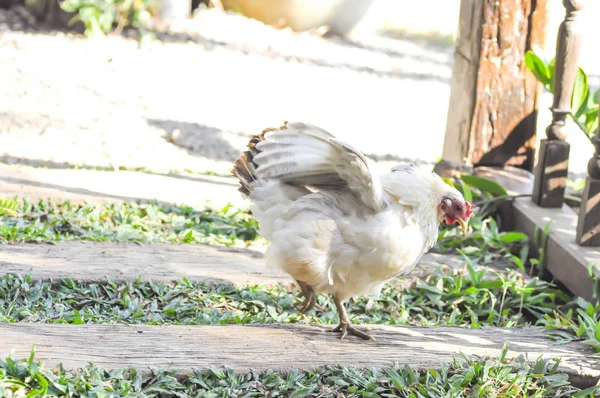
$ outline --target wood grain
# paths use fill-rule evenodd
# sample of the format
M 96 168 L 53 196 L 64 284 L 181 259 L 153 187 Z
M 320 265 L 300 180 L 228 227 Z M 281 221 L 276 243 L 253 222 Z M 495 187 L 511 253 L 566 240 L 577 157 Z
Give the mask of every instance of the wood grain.
M 370 329 L 376 339 L 373 343 L 351 337 L 340 341 L 336 333 L 327 333 L 325 327 L 288 325 L 260 326 L 256 325 L 192 326 L 86 325 L 0 324 L 0 357 L 8 356 L 14 348 L 13 358 L 26 358 L 35 344 L 37 358 L 50 367 L 62 364 L 70 370 L 84 366 L 89 362 L 110 369 L 132 366 L 147 372 L 150 367 L 172 369 L 181 374 L 196 369 L 226 366 L 238 371 L 274 369 L 286 371 L 294 369 L 310 370 L 317 366 L 342 364 L 348 366 L 377 367 L 409 364 L 417 369 L 436 368 L 452 361 L 452 355 L 460 354 L 498 357 L 505 342 L 510 342 L 509 358 L 524 354 L 532 362 L 540 356 L 562 358 L 560 371 L 592 379 L 600 377 L 600 358 L 591 358 L 593 351 L 589 346 L 579 343 L 559 345 L 546 337 L 540 328 L 492 328 L 474 329 L 452 328 L 423 328 L 388 326 L 371 326 Z
M 284 273 L 266 267 L 261 252 L 254 250 L 190 244 L 144 244 L 105 242 L 80 242 L 61 242 L 53 245 L 37 244 L 5 245 L 0 248 L 0 269 L 3 274 L 13 272 L 23 274 L 31 271 L 33 278 L 42 280 L 66 278 L 83 281 L 102 281 L 108 276 L 117 281 L 135 281 L 139 276 L 142 280 L 171 281 L 186 277 L 191 280 L 226 284 L 235 286 L 251 284 L 289 282 L 289 278 Z
M 600 179 L 588 177 L 582 197 L 582 204 L 579 210 L 579 217 L 577 227 L 577 243 L 582 246 L 600 247 Z
M 539 158 L 534 170 L 535 180 L 534 178 L 533 201 L 539 206 L 546 208 L 559 208 L 563 206 L 564 198 L 568 177 L 568 170 L 570 150 L 570 144 L 565 141 L 543 139 L 540 141 Z
M 577 243 L 583 246 L 589 246 L 600 247 L 600 128 L 597 128 L 593 142 L 595 149 L 594 154 L 588 163 L 588 176 L 581 203 L 577 228 Z M 597 114 L 600 118 L 600 107 Z
M 564 141 L 567 139 L 566 118 L 570 112 L 576 113 L 578 109 L 571 109 L 571 102 L 574 85 L 578 69 L 580 50 L 583 37 L 580 27 L 580 16 L 585 4 L 585 0 L 563 0 L 563 4 L 566 10 L 565 17 L 559 27 L 556 42 L 556 54 L 554 66 L 554 94 L 552 108 L 552 121 L 546 131 L 549 140 L 559 140 Z
M 501 167 L 508 165 L 518 166 L 528 170 L 532 169 L 536 142 L 535 133 L 540 86 L 533 75 L 528 72 L 523 60 L 526 51 L 537 46 L 543 47 L 546 39 L 547 11 L 547 0 L 506 0 L 500 1 L 478 0 L 462 0 L 455 58 L 454 63 L 443 153 L 443 159 L 475 165 Z
M 76 242 L 60 242 L 54 245 L 36 244 L 5 245 L 0 247 L 0 274 L 15 273 L 24 274 L 30 271 L 35 279 L 44 280 L 66 278 L 84 281 L 103 281 L 107 275 L 116 281 L 133 281 L 137 279 L 159 281 L 171 281 L 186 277 L 191 280 L 238 286 L 257 284 L 272 285 L 280 283 L 293 283 L 292 279 L 284 273 L 267 267 L 261 251 L 255 250 L 192 244 L 162 244 L 156 243 L 139 245 L 131 243 L 99 242 L 74 241 Z M 403 285 L 407 286 L 434 273 L 440 268 L 445 271 L 465 268 L 465 262 L 461 257 L 454 255 L 444 255 L 431 253 L 425 255 L 411 274 L 404 279 Z M 501 273 L 503 264 L 496 264 Z
M 446 128 L 443 149 L 443 159 L 453 162 L 464 162 L 469 161 L 469 136 L 476 100 L 476 88 L 478 68 L 478 61 L 481 50 L 481 33 L 482 29 L 481 18 L 483 11 L 483 2 L 479 0 L 461 0 L 457 46 L 454 58 L 449 106 L 447 114 Z
M 566 141 L 567 137 L 566 120 L 569 113 L 576 113 L 578 109 L 571 109 L 571 101 L 578 68 L 578 62 L 582 37 L 579 27 L 579 17 L 586 1 L 576 0 L 562 0 L 566 10 L 565 17 L 560 26 L 557 35 L 553 82 L 554 90 L 553 103 L 551 108 L 552 116 L 551 124 L 546 129 L 547 140 L 542 140 L 539 152 L 539 157 L 535 171 L 534 202 L 540 206 L 546 208 L 559 208 L 563 205 L 565 189 L 567 183 L 570 145 Z

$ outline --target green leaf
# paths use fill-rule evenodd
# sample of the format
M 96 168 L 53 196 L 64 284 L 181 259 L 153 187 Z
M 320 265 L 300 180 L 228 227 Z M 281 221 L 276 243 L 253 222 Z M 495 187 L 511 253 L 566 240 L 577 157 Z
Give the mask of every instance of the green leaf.
M 462 188 L 464 199 L 469 202 L 473 202 L 473 196 L 471 191 L 468 185 L 462 185 Z
M 60 8 L 64 11 L 68 13 L 72 13 L 78 10 L 79 7 L 81 7 L 81 5 L 77 3 L 79 2 L 67 0 L 60 3 Z
M 600 385 L 596 385 L 598 386 L 593 386 L 584 390 L 580 391 L 576 393 L 571 397 L 575 398 L 579 398 L 594 397 L 596 391 L 600 391 Z
M 266 307 L 269 315 L 276 321 L 278 320 L 278 314 L 276 310 L 273 306 L 269 305 Z
M 453 187 L 455 187 L 455 185 L 453 181 L 452 180 L 452 179 L 444 177 L 441 177 L 444 182 Z
M 508 193 L 502 186 L 495 182 L 484 178 L 466 174 L 462 174 L 461 178 L 468 186 L 474 187 L 485 193 L 488 193 L 495 196 L 501 196 L 508 195 Z
M 587 110 L 588 95 L 589 89 L 587 76 L 581 67 L 579 67 L 573 89 L 571 101 L 571 109 L 575 114 L 576 118 Z
M 500 288 L 504 285 L 503 284 L 502 280 L 498 279 L 495 279 L 491 280 L 485 280 L 478 283 L 478 288 L 483 289 L 496 289 Z
M 33 398 L 41 396 L 43 393 L 43 391 L 38 389 L 33 389 L 35 390 L 31 390 L 26 396 L 26 398 Z
M 598 107 L 596 107 L 591 109 L 586 113 L 585 118 L 584 126 L 587 133 L 590 138 L 595 134 L 595 132 L 598 128 Z
M 303 387 L 295 390 L 289 397 L 292 398 L 300 398 L 309 396 L 313 392 L 314 388 L 315 387 Z
M 525 65 L 544 86 L 548 87 L 550 83 L 550 76 L 548 68 L 544 61 L 532 51 L 527 51 L 525 55 Z
M 504 233 L 499 236 L 498 240 L 504 243 L 512 243 L 518 241 L 525 241 L 529 238 L 528 237 L 525 233 L 519 232 L 507 232 L 509 233 Z
M 114 24 L 115 18 L 114 14 L 106 12 L 100 15 L 98 19 L 100 27 L 104 32 L 109 32 Z
M 549 92 L 554 93 L 554 80 L 555 62 L 555 58 L 552 58 L 548 64 L 548 66 L 547 64 L 550 80 L 548 85 L 546 88 Z
M 28 365 L 31 367 L 34 361 L 35 355 L 35 346 L 33 346 L 30 352 L 30 355 L 28 359 Z

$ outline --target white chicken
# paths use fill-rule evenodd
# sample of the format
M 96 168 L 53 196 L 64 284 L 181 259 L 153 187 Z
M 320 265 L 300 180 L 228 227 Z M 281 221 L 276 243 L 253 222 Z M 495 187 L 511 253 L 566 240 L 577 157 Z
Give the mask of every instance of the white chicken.
M 341 332 L 341 339 L 349 333 L 365 339 L 374 339 L 370 335 L 352 326 L 343 304 L 354 296 L 377 294 L 388 280 L 410 272 L 421 258 L 436 242 L 440 222 L 444 220 L 448 224 L 459 223 L 464 231 L 475 206 L 465 200 L 459 191 L 445 183 L 437 174 L 409 165 L 396 166 L 389 172 L 379 176 L 372 174 L 365 158 L 360 152 L 319 127 L 305 123 L 286 123 L 278 129 L 269 128 L 251 138 L 244 153 L 234 163 L 232 173 L 238 178 L 241 185 L 239 191 L 250 200 L 250 209 L 259 224 L 259 233 L 271 242 L 266 254 L 268 264 L 279 268 L 294 277 L 303 292 L 304 300 L 300 313 L 304 314 L 315 306 L 316 294 L 331 294 L 337 307 L 340 323 L 332 332 Z

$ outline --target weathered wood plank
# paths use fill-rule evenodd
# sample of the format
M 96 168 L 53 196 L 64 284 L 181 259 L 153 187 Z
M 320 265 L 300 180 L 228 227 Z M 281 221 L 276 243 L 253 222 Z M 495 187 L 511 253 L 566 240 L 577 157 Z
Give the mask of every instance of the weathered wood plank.
M 290 325 L 261 326 L 257 325 L 194 326 L 78 325 L 0 324 L 0 357 L 8 356 L 14 348 L 13 358 L 27 357 L 32 347 L 36 348 L 36 357 L 49 366 L 63 364 L 66 368 L 75 369 L 84 366 L 89 362 L 110 369 L 131 366 L 147 372 L 150 367 L 176 369 L 179 374 L 212 366 L 228 366 L 237 371 L 274 369 L 286 371 L 296 369 L 310 370 L 317 366 L 340 364 L 353 367 L 391 366 L 395 363 L 408 364 L 418 369 L 435 368 L 452 361 L 452 355 L 460 354 L 498 357 L 505 342 L 510 342 L 509 357 L 525 354 L 533 362 L 540 356 L 562 358 L 560 370 L 574 376 L 586 377 L 591 381 L 600 377 L 600 359 L 591 358 L 593 351 L 589 346 L 579 343 L 559 345 L 546 337 L 540 328 L 492 328 L 474 329 L 452 328 L 422 328 L 373 325 L 370 329 L 376 340 L 370 343 L 350 337 L 340 341 L 338 334 L 325 332 L 327 327 Z
M 529 198 L 521 198 L 515 200 L 512 207 L 513 211 L 512 218 L 516 230 L 523 231 L 533 240 L 537 228 L 541 236 L 547 224 L 551 224 L 546 250 L 546 269 L 552 274 L 554 278 L 562 283 L 575 294 L 589 301 L 593 300 L 595 285 L 599 283 L 600 275 L 600 248 L 578 246 L 576 242 L 576 230 L 578 215 L 565 204 L 560 208 L 542 208 L 538 206 Z M 590 278 L 588 268 L 591 264 L 596 278 Z
M 35 279 L 43 280 L 65 278 L 84 281 L 101 281 L 108 275 L 116 281 L 133 281 L 137 279 L 159 281 L 170 281 L 185 277 L 194 281 L 204 281 L 239 286 L 254 284 L 272 285 L 279 283 L 293 283 L 292 279 L 284 273 L 275 269 L 267 268 L 261 251 L 255 250 L 203 245 L 183 244 L 162 244 L 156 243 L 139 245 L 132 243 L 94 242 L 76 241 L 74 242 L 61 242 L 52 245 L 42 244 L 29 244 L 5 245 L 0 247 L 0 274 L 17 273 L 24 274 L 30 271 Z M 424 278 L 436 272 L 439 267 L 445 270 L 464 268 L 466 262 L 458 256 L 429 253 L 425 255 L 412 273 L 404 279 L 404 285 L 410 285 L 417 278 Z
M 83 281 L 102 281 L 107 275 L 117 281 L 135 281 L 139 277 L 143 280 L 170 281 L 185 277 L 191 280 L 227 284 L 237 286 L 263 283 L 267 284 L 286 283 L 291 280 L 283 273 L 266 267 L 261 251 L 206 245 L 182 244 L 163 244 L 159 243 L 145 244 L 106 242 L 79 242 L 61 242 L 52 245 L 44 244 L 31 244 L 5 245 L 0 248 L 0 269 L 3 274 L 13 272 L 23 274 L 31 271 L 33 278 L 42 280 L 66 278 Z

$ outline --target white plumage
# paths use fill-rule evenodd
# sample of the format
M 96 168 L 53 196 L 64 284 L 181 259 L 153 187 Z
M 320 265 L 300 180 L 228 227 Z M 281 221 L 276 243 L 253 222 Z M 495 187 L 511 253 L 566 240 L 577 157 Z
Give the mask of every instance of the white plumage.
M 248 145 L 248 149 L 234 164 L 233 174 L 239 178 L 241 184 L 240 191 L 250 199 L 252 212 L 259 224 L 259 233 L 271 242 L 266 254 L 268 264 L 281 269 L 296 279 L 306 297 L 301 312 L 309 311 L 314 305 L 316 294 L 324 293 L 333 295 L 340 317 L 340 325 L 333 331 L 341 331 L 343 339 L 347 332 L 363 338 L 373 338 L 351 326 L 342 303 L 358 295 L 377 294 L 385 282 L 411 271 L 424 253 L 435 244 L 440 222 L 445 219 L 447 223 L 459 222 L 464 229 L 473 208 L 457 190 L 447 184 L 435 174 L 413 166 L 398 166 L 378 177 L 372 173 L 365 158 L 360 152 L 319 127 L 304 123 L 287 123 L 277 129 L 266 129 L 262 134 L 253 136 Z

